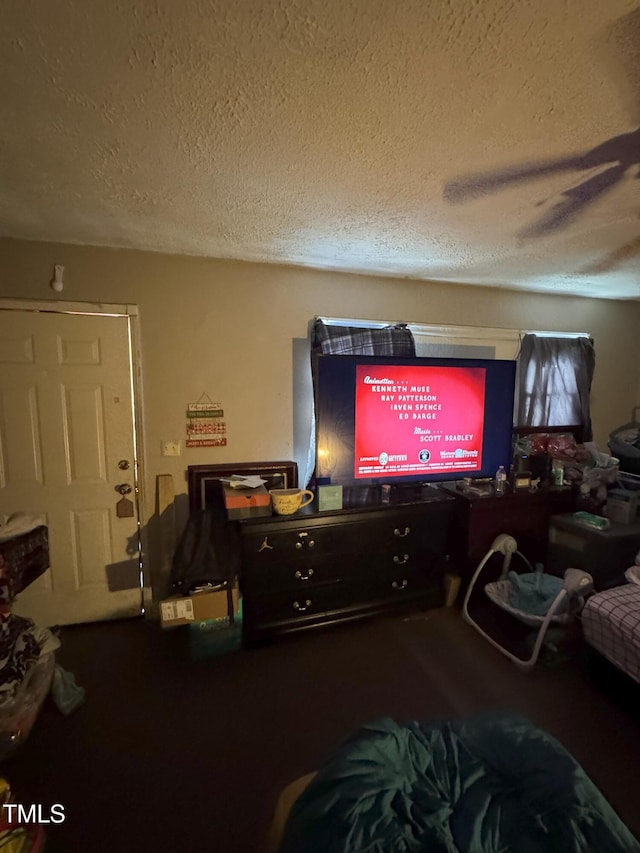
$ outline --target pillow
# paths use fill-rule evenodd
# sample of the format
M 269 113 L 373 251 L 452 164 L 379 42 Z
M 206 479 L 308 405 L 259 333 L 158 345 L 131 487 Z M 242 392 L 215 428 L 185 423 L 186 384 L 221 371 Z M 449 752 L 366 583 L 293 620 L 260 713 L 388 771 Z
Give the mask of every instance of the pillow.
M 635 584 L 640 586 L 640 565 L 635 565 L 628 568 L 625 573 L 625 577 L 627 582 Z

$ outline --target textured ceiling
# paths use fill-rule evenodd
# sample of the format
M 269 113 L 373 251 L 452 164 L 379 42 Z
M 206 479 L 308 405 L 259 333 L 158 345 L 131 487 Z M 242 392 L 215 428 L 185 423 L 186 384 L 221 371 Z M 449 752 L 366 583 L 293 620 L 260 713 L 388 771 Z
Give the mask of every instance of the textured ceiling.
M 106 2 L 102 0 L 4 0 L 0 38 L 0 232 L 6 236 L 183 253 L 610 298 L 640 298 L 640 0 L 181 0 Z

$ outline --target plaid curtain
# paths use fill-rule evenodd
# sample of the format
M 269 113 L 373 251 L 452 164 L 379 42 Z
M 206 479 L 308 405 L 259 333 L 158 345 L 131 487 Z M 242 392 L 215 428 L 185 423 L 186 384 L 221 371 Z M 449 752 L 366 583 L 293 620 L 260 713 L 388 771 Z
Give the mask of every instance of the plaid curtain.
M 325 324 L 320 318 L 315 318 L 311 332 L 311 362 L 315 398 L 315 364 L 317 355 L 359 355 L 411 357 L 415 355 L 415 341 L 412 333 L 405 324 L 394 324 L 379 328 L 369 328 L 349 326 L 337 326 Z M 309 482 L 313 475 L 315 464 L 315 410 L 311 415 L 309 452 L 303 472 L 303 481 Z M 345 506 L 359 503 L 366 504 L 369 500 L 368 489 L 345 489 Z
M 412 333 L 405 324 L 395 324 L 380 328 L 371 328 L 335 326 L 325 324 L 320 318 L 316 318 L 311 332 L 311 354 L 394 356 L 415 356 L 415 342 Z

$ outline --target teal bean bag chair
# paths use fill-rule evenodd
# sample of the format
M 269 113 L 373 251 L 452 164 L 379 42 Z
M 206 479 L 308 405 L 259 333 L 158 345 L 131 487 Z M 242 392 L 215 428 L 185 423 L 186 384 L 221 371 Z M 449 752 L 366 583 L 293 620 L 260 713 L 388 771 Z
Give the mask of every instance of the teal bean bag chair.
M 577 762 L 557 740 L 518 715 L 492 713 L 452 722 L 400 724 L 385 718 L 365 726 L 353 735 L 323 766 L 292 807 L 285 829 L 279 853 L 408 853 L 415 850 L 442 853 L 640 853 L 640 845 Z

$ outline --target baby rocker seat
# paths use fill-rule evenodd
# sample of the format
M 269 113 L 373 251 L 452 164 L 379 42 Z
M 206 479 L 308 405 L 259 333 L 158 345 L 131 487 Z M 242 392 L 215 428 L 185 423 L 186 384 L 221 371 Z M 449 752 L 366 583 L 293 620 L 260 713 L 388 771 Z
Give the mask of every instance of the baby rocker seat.
M 466 592 L 462 612 L 464 620 L 471 625 L 492 645 L 524 671 L 529 671 L 536 663 L 550 625 L 568 626 L 583 607 L 586 596 L 593 591 L 593 580 L 590 574 L 578 569 L 570 568 L 564 572 L 564 579 L 544 573 L 541 569 L 520 575 L 509 570 L 512 554 L 520 557 L 530 569 L 532 568 L 525 556 L 518 550 L 516 540 L 507 534 L 500 534 L 496 538 L 476 569 Z M 482 628 L 469 612 L 469 603 L 474 588 L 491 557 L 497 553 L 503 554 L 503 564 L 499 579 L 484 586 L 485 593 L 492 603 L 524 624 L 538 630 L 530 657 L 525 659 L 515 655 Z

